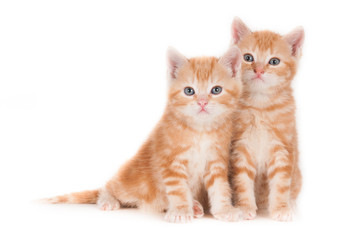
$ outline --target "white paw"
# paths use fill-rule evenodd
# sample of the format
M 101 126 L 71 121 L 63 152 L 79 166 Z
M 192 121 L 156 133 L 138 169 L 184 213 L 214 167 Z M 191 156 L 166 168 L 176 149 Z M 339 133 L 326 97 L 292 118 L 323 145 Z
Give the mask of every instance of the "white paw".
M 242 212 L 242 216 L 244 220 L 251 220 L 255 219 L 256 215 L 257 215 L 257 211 L 256 208 L 246 207 L 240 207 L 240 208 Z
M 293 217 L 293 213 L 292 211 L 289 207 L 285 207 L 283 208 L 278 209 L 280 210 L 273 211 L 271 212 L 271 216 L 274 220 L 281 221 L 292 221 Z
M 239 221 L 240 218 L 242 214 L 241 210 L 233 207 L 226 207 L 226 208 L 220 211 L 217 211 L 213 213 L 213 216 L 217 219 L 223 221 L 230 222 Z
M 120 209 L 120 202 L 113 196 L 106 192 L 104 193 L 105 192 L 101 193 L 97 202 L 98 207 L 102 210 L 107 211 L 116 210 Z
M 194 217 L 196 218 L 200 218 L 204 216 L 204 211 L 202 206 L 197 200 L 193 200 L 193 205 Z
M 168 210 L 165 216 L 165 220 L 172 223 L 187 223 L 192 221 L 193 219 L 193 215 L 194 215 L 191 211 L 187 212 L 180 211 L 176 210 Z
M 116 210 L 120 209 L 120 203 L 118 202 L 114 203 L 116 202 L 112 203 L 108 202 L 109 203 L 98 203 L 99 208 L 102 210 L 107 211 Z

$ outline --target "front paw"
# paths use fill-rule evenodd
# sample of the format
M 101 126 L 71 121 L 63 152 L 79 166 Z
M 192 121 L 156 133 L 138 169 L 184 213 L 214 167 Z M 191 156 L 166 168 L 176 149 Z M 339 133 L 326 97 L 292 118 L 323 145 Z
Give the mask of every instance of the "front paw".
M 257 215 L 257 211 L 256 207 L 242 206 L 244 207 L 240 207 L 241 212 L 242 210 L 242 215 L 244 220 L 251 220 L 255 219 L 256 215 Z
M 194 216 L 194 215 L 193 211 L 189 210 L 183 210 L 185 209 L 180 210 L 176 209 L 170 209 L 166 212 L 165 219 L 167 221 L 173 223 L 187 223 L 192 221 Z
M 213 212 L 213 216 L 217 219 L 222 221 L 231 222 L 239 221 L 240 218 L 242 214 L 241 210 L 232 206 L 227 206 L 229 207 L 224 207 L 223 209 L 219 210 Z
M 279 221 L 291 221 L 293 217 L 293 212 L 289 206 L 285 206 L 278 208 L 274 210 L 270 211 L 270 215 L 272 218 L 273 219 Z
M 193 205 L 194 217 L 196 218 L 200 218 L 204 216 L 204 211 L 202 206 L 197 200 L 193 200 Z
M 112 196 L 108 194 L 109 195 L 103 195 L 97 200 L 97 204 L 100 209 L 104 211 L 108 211 L 121 209 L 120 208 L 120 203 L 117 199 Z

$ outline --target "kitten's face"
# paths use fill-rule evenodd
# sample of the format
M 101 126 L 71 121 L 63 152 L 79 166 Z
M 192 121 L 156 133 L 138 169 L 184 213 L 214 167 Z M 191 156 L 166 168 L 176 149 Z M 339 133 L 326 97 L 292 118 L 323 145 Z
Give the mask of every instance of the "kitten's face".
M 237 45 L 243 55 L 242 67 L 241 72 L 243 82 L 244 82 L 246 91 L 251 92 L 263 92 L 269 89 L 280 89 L 284 87 L 290 86 L 290 83 L 296 72 L 296 65 L 301 55 L 301 51 L 304 38 L 304 30 L 300 26 L 284 36 L 268 31 L 264 31 L 252 32 L 239 18 L 235 18 L 232 24 L 232 40 L 233 44 Z
M 250 90 L 257 91 L 265 90 L 272 87 L 279 87 L 288 84 L 295 74 L 296 64 L 294 57 L 292 55 L 290 46 L 280 35 L 267 31 L 260 32 L 255 32 L 248 35 L 240 42 L 239 47 L 243 55 L 242 70 L 242 78 L 244 83 Z
M 170 100 L 172 108 L 174 108 L 187 118 L 192 118 L 193 120 L 206 122 L 213 121 L 222 116 L 226 115 L 233 110 L 239 89 L 238 88 L 235 80 L 233 80 L 224 67 L 220 66 L 217 59 L 213 58 L 196 58 L 188 60 L 190 61 L 180 70 L 177 78 L 171 86 L 170 94 L 171 98 Z
M 225 64 L 230 64 L 230 69 L 219 60 L 213 57 L 209 57 L 193 58 L 185 61 L 176 73 L 176 77 L 170 80 L 170 86 L 168 108 L 179 117 L 188 122 L 191 122 L 197 125 L 206 124 L 210 124 L 225 119 L 234 112 L 238 100 L 241 92 L 241 81 L 235 77 L 236 73 L 232 71 L 235 67 L 239 73 L 240 68 L 239 64 L 241 55 L 238 51 L 238 56 L 234 58 L 232 62 L 225 58 Z M 234 48 L 236 52 L 239 49 Z

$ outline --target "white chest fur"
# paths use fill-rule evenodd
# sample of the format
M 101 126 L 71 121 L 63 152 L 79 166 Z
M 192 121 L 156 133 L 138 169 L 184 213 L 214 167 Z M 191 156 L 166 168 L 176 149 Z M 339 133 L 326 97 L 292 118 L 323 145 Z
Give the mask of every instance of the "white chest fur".
M 256 164 L 258 169 L 257 170 L 261 172 L 265 171 L 266 167 L 266 163 L 270 160 L 270 150 L 274 143 L 274 138 L 270 128 L 267 124 L 268 120 L 264 118 L 261 114 L 255 111 L 249 111 L 246 115 L 252 121 L 245 130 L 242 137 L 243 142 L 246 146 L 251 155 L 254 159 L 253 160 Z
M 205 172 L 207 162 L 211 161 L 216 157 L 215 146 L 215 141 L 212 136 L 206 134 L 202 134 L 204 135 L 200 135 L 193 139 L 190 149 L 180 156 L 182 159 L 186 159 L 188 162 L 188 183 L 191 190 L 194 195 L 197 195 L 203 183 L 203 179 Z

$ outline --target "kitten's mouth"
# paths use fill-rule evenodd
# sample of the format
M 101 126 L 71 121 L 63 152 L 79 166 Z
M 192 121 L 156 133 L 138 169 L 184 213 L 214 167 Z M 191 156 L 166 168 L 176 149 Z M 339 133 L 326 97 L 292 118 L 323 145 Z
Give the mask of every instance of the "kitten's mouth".
M 263 80 L 260 76 L 258 77 L 259 76 L 255 76 L 251 79 L 255 81 L 260 81 L 264 82 L 264 78 Z
M 207 110 L 203 108 L 197 113 L 200 114 L 209 114 Z

